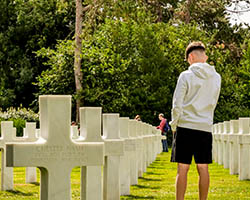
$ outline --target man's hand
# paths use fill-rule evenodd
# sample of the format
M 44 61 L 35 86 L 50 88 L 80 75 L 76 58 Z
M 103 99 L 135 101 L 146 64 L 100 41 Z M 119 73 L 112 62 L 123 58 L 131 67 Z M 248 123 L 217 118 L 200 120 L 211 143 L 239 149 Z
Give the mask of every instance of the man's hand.
M 177 132 L 176 131 L 172 131 L 173 135 Z

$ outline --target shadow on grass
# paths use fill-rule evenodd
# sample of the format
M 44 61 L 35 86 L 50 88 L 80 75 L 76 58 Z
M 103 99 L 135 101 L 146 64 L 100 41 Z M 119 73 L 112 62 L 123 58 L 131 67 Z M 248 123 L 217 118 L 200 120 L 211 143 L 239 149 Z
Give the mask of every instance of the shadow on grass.
M 15 190 L 8 190 L 5 192 L 10 193 L 15 195 L 28 196 L 32 196 L 33 194 L 31 192 L 25 193 L 21 191 Z
M 152 178 L 148 178 L 142 177 L 138 179 L 140 179 L 146 181 L 162 181 L 162 179 Z
M 141 189 L 159 189 L 162 188 L 158 186 L 156 187 L 152 186 L 140 185 L 136 185 L 133 187 Z
M 154 197 L 152 196 L 145 196 L 147 197 L 143 196 L 138 196 L 132 195 L 128 195 L 123 197 L 127 197 L 125 198 L 129 200 L 132 199 L 130 200 L 137 199 L 154 199 Z
M 40 186 L 40 183 L 38 182 L 34 182 L 30 184 L 37 186 Z
M 161 167 L 158 165 L 150 165 L 152 166 L 148 166 L 147 168 L 152 169 L 166 169 L 166 167 Z
M 163 175 L 163 173 L 150 172 L 146 172 L 147 175 Z

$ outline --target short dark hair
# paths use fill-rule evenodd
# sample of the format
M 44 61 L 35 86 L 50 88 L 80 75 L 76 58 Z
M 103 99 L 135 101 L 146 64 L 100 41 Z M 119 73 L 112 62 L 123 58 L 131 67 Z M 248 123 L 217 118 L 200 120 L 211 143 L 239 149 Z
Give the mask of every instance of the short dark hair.
M 185 59 L 188 60 L 188 57 L 191 52 L 195 50 L 200 50 L 205 51 L 205 46 L 202 42 L 198 41 L 200 42 L 191 42 L 187 47 L 185 53 Z
M 164 114 L 162 113 L 160 113 L 159 116 L 164 117 Z

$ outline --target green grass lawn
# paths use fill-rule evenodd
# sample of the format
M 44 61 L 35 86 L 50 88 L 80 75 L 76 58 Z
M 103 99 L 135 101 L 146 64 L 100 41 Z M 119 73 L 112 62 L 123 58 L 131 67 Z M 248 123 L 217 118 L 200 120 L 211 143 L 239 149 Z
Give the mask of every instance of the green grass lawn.
M 177 163 L 169 163 L 170 157 L 170 153 L 161 153 L 157 158 L 155 162 L 150 165 L 147 169 L 147 171 L 142 178 L 139 179 L 138 185 L 132 186 L 131 189 L 131 195 L 121 197 L 122 200 L 143 199 L 171 200 L 175 200 L 175 183 L 176 171 Z M 250 199 L 250 181 L 239 181 L 238 176 L 234 175 L 230 175 L 228 169 L 224 169 L 222 166 L 215 163 L 210 165 L 209 164 L 210 176 L 210 189 L 208 199 L 211 200 L 237 200 Z M 198 199 L 198 176 L 195 164 L 192 164 L 189 171 L 188 180 L 188 185 L 186 193 L 185 199 L 193 200 Z
M 170 163 L 170 153 L 161 153 L 157 158 L 155 162 L 150 165 L 143 177 L 139 179 L 138 185 L 131 187 L 131 195 L 121 197 L 122 200 L 142 199 L 175 200 L 175 187 L 176 165 L 175 163 Z M 250 199 L 250 181 L 238 181 L 238 177 L 235 175 L 229 175 L 229 170 L 225 170 L 222 166 L 213 163 L 210 167 L 211 185 L 210 184 L 209 200 L 237 200 Z M 0 200 L 30 200 L 39 199 L 39 183 L 33 184 L 25 184 L 25 168 L 14 168 L 14 191 L 0 191 Z M 190 168 L 188 180 L 188 186 L 186 194 L 186 199 L 198 199 L 198 177 L 194 163 Z M 74 168 L 71 176 L 72 200 L 80 199 L 80 168 Z M 38 181 L 40 176 L 38 171 Z

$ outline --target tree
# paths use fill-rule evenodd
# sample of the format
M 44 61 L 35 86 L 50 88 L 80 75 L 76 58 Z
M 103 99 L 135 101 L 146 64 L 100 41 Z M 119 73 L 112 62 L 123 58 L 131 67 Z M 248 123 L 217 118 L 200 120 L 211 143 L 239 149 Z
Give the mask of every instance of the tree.
M 201 40 L 206 44 L 210 63 L 214 65 L 222 77 L 222 89 L 220 101 L 216 110 L 215 121 L 237 118 L 250 106 L 245 101 L 249 97 L 247 85 L 249 77 L 245 75 L 241 70 L 248 72 L 247 63 L 248 56 L 245 39 L 249 33 L 249 28 L 243 29 L 240 25 L 230 26 L 226 9 L 230 2 L 221 0 L 188 0 L 184 1 L 164 0 L 128 0 L 124 1 L 104 0 L 93 1 L 87 0 L 83 2 L 82 21 L 82 28 L 75 31 L 75 5 L 74 1 L 38 0 L 31 1 L 19 0 L 5 0 L 0 6 L 0 26 L 1 30 L 0 37 L 0 84 L 0 101 L 5 108 L 14 103 L 17 107 L 21 102 L 27 107 L 32 100 L 36 104 L 37 94 L 69 94 L 73 95 L 74 104 L 78 99 L 86 106 L 102 106 L 105 112 L 119 112 L 123 116 L 129 116 L 133 118 L 135 114 L 141 114 L 144 121 L 158 124 L 157 117 L 158 112 L 165 112 L 169 119 L 173 91 L 179 74 L 189 66 L 183 59 L 185 48 L 190 41 Z M 77 31 L 83 30 L 81 34 L 76 34 L 79 42 L 82 38 L 82 47 L 77 56 L 74 55 L 76 44 L 73 37 Z M 80 70 L 73 65 L 76 57 L 75 63 L 80 63 Z M 36 81 L 35 87 L 30 83 Z M 234 102 L 240 102 L 237 106 Z M 38 52 L 35 57 L 34 51 Z
M 82 90 L 82 84 L 83 76 L 81 72 L 81 53 L 82 43 L 81 39 L 82 29 L 82 17 L 83 13 L 82 4 L 82 0 L 76 0 L 76 17 L 75 36 L 75 45 L 76 43 L 75 51 L 74 68 L 75 82 L 77 98 L 76 101 L 76 121 L 78 124 L 79 118 L 79 111 L 81 104 L 81 99 L 83 98 L 80 98 Z
M 32 83 L 35 81 L 36 76 L 40 75 L 42 71 L 47 69 L 42 64 L 43 60 L 36 57 L 34 52 L 44 47 L 49 48 L 47 47 L 53 48 L 59 39 L 64 39 L 70 36 L 73 28 L 74 28 L 74 18 L 72 17 L 74 12 L 74 5 L 71 1 L 43 0 L 25 1 L 27 0 L 2 0 L 0 6 L 0 70 L 1 76 L 0 81 L 1 85 L 0 89 L 0 93 L 5 95 L 0 97 L 2 103 L 1 106 L 5 109 L 11 105 L 17 107 L 21 104 L 27 108 L 34 100 L 35 102 L 34 95 L 36 89 Z
M 83 95 L 85 106 L 102 106 L 104 112 L 116 112 L 121 113 L 121 116 L 129 116 L 132 118 L 139 112 L 145 121 L 158 123 L 156 114 L 160 112 L 166 112 L 169 118 L 172 101 L 172 96 L 178 76 L 187 66 L 183 58 L 186 46 L 188 42 L 190 35 L 195 39 L 207 38 L 205 32 L 196 32 L 196 27 L 188 26 L 175 27 L 162 23 L 152 24 L 148 22 L 140 23 L 133 20 L 124 22 L 119 20 L 106 20 L 105 24 L 99 27 L 91 37 L 83 41 L 82 56 L 83 61 L 82 70 L 84 76 L 83 83 Z M 48 56 L 50 60 L 51 69 L 43 73 L 38 83 L 41 93 L 48 92 L 56 92 L 72 91 L 72 83 L 69 83 L 70 78 L 63 78 L 66 71 L 70 72 L 70 52 L 72 52 L 69 47 L 70 43 L 63 41 L 58 47 L 56 51 L 53 51 L 44 49 L 40 55 Z M 60 84 L 53 80 L 60 80 Z
M 241 61 L 240 71 L 239 78 L 239 86 L 240 84 L 239 92 L 240 104 L 245 108 L 241 114 L 242 117 L 249 117 L 250 113 L 250 71 L 250 41 L 248 38 L 250 37 L 247 37 L 247 38 L 243 44 L 242 43 L 243 55 Z

